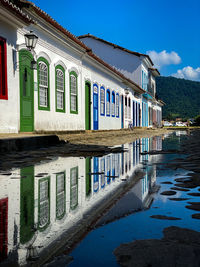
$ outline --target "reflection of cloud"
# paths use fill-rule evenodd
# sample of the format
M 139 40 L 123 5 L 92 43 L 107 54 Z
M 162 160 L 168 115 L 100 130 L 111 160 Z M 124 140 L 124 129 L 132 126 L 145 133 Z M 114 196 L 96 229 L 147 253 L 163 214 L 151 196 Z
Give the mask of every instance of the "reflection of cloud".
M 155 51 L 147 51 L 147 53 L 150 57 L 157 68 L 160 69 L 162 66 L 167 65 L 175 64 L 175 65 L 180 63 L 181 62 L 181 58 L 180 57 L 177 53 L 173 51 L 169 53 L 164 50 L 160 52 L 159 53 Z
M 192 80 L 200 81 L 200 67 L 199 67 L 195 69 L 193 67 L 189 66 L 185 67 L 182 69 L 180 69 L 175 73 L 171 75 L 177 78 L 182 78 Z

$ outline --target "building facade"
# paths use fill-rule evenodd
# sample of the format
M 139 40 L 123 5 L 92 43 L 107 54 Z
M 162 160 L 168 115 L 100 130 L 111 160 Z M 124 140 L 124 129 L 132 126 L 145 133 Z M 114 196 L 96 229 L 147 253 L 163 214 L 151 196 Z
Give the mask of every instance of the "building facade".
M 102 129 L 106 130 L 145 126 L 151 126 L 148 120 L 148 109 L 152 105 L 146 97 L 145 82 L 139 83 L 137 79 L 120 71 L 106 59 L 99 57 L 98 51 L 90 48 L 64 28 L 38 7 L 28 1 L 16 1 L 16 6 L 10 0 L 0 0 L 0 76 L 0 109 L 2 113 L 0 120 L 0 132 L 16 133 L 21 132 L 61 131 L 70 130 L 97 130 Z M 39 38 L 36 47 L 30 51 L 25 44 L 25 35 L 31 31 Z M 157 122 L 157 116 L 152 111 L 152 126 L 154 117 Z
M 153 63 L 151 59 L 148 55 L 132 51 L 97 37 L 90 34 L 79 36 L 80 40 L 89 47 L 101 58 L 124 75 L 139 85 L 145 92 L 140 96 L 139 101 L 132 102 L 132 117 L 134 126 L 150 127 L 155 126 L 161 126 L 162 114 L 162 110 L 163 102 L 158 101 L 156 98 L 156 83 L 155 78 L 160 75 L 159 71 L 153 67 Z M 138 105 L 140 105 L 139 109 L 141 114 L 141 121 L 139 125 L 137 125 L 137 114 L 136 110 Z M 153 121 L 153 111 L 157 114 L 155 119 Z

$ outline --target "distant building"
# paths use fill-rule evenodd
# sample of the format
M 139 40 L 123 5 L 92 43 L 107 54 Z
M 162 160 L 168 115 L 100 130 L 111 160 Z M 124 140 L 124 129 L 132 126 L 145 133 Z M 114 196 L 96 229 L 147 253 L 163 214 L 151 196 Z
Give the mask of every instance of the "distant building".
M 138 126 L 137 122 L 138 106 L 139 108 L 139 113 L 141 109 L 141 126 L 146 127 L 152 126 L 154 125 L 161 126 L 162 116 L 162 110 L 163 102 L 156 99 L 156 83 L 155 78 L 160 75 L 159 71 L 153 67 L 153 63 L 151 59 L 148 55 L 132 51 L 97 37 L 90 34 L 79 36 L 79 39 L 85 44 L 92 49 L 95 54 L 96 54 L 102 59 L 110 64 L 110 65 L 137 84 L 145 90 L 145 92 L 142 96 L 141 103 L 140 105 L 140 97 L 135 101 L 131 102 L 133 120 L 135 126 Z

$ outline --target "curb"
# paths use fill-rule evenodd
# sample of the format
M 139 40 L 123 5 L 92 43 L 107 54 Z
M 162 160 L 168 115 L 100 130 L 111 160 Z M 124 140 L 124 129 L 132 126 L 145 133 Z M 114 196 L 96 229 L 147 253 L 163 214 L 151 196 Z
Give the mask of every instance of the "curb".
M 47 135 L 45 136 L 36 136 L 26 137 L 14 138 L 10 138 L 0 139 L 0 152 L 4 152 L 8 153 L 14 151 L 24 151 L 46 147 L 54 145 L 58 145 L 60 142 L 58 136 L 54 135 Z

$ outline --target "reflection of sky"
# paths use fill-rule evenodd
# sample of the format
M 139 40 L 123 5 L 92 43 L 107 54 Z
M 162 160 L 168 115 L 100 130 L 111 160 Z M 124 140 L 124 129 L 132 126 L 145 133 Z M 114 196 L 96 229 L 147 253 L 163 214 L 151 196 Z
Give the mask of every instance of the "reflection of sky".
M 158 193 L 155 197 L 154 201 L 150 209 L 132 214 L 128 216 L 98 228 L 89 233 L 86 237 L 75 249 L 71 254 L 74 258 L 74 262 L 71 263 L 70 266 L 85 266 L 89 267 L 108 266 L 118 266 L 114 255 L 113 254 L 113 250 L 122 243 L 126 243 L 137 239 L 162 238 L 162 231 L 164 228 L 172 225 L 192 229 L 199 231 L 199 220 L 192 219 L 191 215 L 196 212 L 185 208 L 187 201 L 174 201 L 167 199 L 170 198 L 178 197 L 191 199 L 188 201 L 198 201 L 198 199 L 187 195 L 188 192 L 177 191 L 176 195 L 170 196 L 164 196 L 159 194 L 163 191 L 168 190 L 177 183 L 173 180 L 180 177 L 187 177 L 188 171 L 179 168 L 175 170 L 169 168 L 165 168 L 165 165 L 158 165 L 157 174 L 157 184 L 162 185 Z M 166 220 L 161 220 L 150 218 L 151 215 L 163 215 L 181 218 L 181 220 L 174 221 Z M 166 163 L 172 160 L 185 157 L 185 155 L 169 154 L 164 154 L 162 160 Z M 174 149 L 174 138 L 168 138 L 169 144 L 168 146 L 164 140 L 164 148 Z M 160 184 L 166 181 L 170 181 L 174 184 Z M 195 192 L 197 189 L 191 189 L 190 192 Z M 176 149 L 180 146 L 176 144 Z

